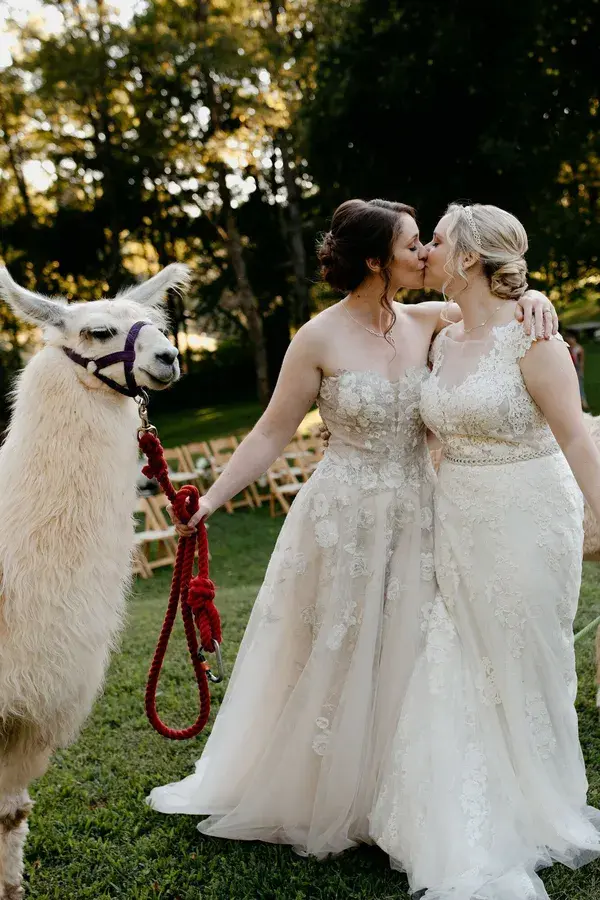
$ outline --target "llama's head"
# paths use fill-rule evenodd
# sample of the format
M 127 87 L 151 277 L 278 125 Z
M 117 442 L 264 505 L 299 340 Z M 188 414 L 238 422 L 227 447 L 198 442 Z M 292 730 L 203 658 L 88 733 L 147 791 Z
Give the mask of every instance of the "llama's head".
M 137 385 L 151 389 L 164 389 L 179 378 L 178 352 L 165 334 L 166 317 L 161 307 L 170 288 L 183 289 L 189 282 L 189 267 L 173 263 L 145 282 L 125 290 L 112 299 L 68 304 L 63 298 L 50 299 L 26 289 L 15 283 L 5 268 L 0 268 L 0 297 L 8 302 L 18 317 L 42 327 L 47 344 L 68 349 L 84 359 L 94 360 L 123 350 L 130 330 L 137 321 L 146 323 L 135 340 L 135 361 L 133 365 L 133 375 Z M 102 369 L 103 373 L 119 385 L 125 385 L 124 367 L 121 361 Z M 99 384 L 92 375 L 84 376 L 91 383 Z

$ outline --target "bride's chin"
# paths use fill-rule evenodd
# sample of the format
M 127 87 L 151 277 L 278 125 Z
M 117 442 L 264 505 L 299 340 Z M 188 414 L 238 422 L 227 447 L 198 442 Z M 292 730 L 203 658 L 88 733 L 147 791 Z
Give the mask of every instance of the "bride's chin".
M 442 285 L 436 282 L 436 280 L 432 278 L 428 278 L 426 274 L 424 281 L 424 289 L 432 290 L 438 293 L 442 293 Z
M 403 285 L 401 286 L 405 289 L 416 290 L 423 289 L 425 285 L 424 281 L 424 277 L 422 272 L 417 272 L 412 279 Z

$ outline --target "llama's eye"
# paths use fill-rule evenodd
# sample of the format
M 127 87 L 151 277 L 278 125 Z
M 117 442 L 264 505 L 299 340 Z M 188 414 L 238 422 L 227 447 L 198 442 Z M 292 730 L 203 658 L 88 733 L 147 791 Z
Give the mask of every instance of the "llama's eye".
M 97 328 L 91 329 L 86 332 L 86 335 L 95 340 L 104 341 L 108 340 L 113 337 L 117 334 L 117 330 L 110 328 L 102 328 Z

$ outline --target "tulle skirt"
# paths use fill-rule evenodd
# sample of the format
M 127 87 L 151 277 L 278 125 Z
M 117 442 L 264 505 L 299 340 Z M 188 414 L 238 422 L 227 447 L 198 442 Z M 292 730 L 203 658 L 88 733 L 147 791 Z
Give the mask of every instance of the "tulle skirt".
M 427 889 L 426 900 L 547 900 L 548 895 L 536 871 L 556 860 L 575 868 L 600 855 L 600 813 L 586 805 L 587 786 L 574 703 L 577 688 L 572 627 L 581 583 L 582 497 L 562 454 L 510 465 L 470 466 L 442 462 L 435 499 L 435 554 L 439 591 L 429 611 L 426 639 L 408 687 L 395 740 L 371 820 L 370 835 L 391 857 L 394 866 L 407 872 L 412 891 Z
M 422 468 L 427 474 L 419 488 L 400 477 L 398 486 L 340 482 L 323 466 L 300 491 L 284 524 L 248 624 L 224 700 L 196 772 L 180 782 L 153 789 L 149 801 L 153 808 L 166 813 L 209 814 L 198 827 L 203 834 L 243 840 L 260 840 L 294 845 L 299 852 L 322 857 L 368 840 L 368 822 L 383 761 L 389 753 L 403 697 L 424 633 L 420 612 L 434 600 L 432 487 L 434 478 L 428 457 Z

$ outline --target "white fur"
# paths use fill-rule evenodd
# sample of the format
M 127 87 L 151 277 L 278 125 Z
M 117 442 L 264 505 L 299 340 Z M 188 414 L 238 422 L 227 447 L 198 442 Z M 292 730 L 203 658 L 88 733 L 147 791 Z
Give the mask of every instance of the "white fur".
M 88 714 L 101 683 L 109 652 L 120 626 L 130 569 L 129 560 L 133 539 L 132 513 L 135 502 L 137 410 L 133 401 L 108 390 L 90 391 L 82 382 L 74 365 L 58 348 L 46 347 L 32 360 L 20 378 L 12 426 L 0 453 L 0 557 L 2 569 L 1 595 L 0 719 L 21 718 L 35 722 L 54 746 L 70 742 Z
M 135 490 L 138 462 L 136 434 L 139 421 L 134 401 L 113 391 L 68 358 L 61 348 L 67 345 L 86 357 L 99 357 L 122 348 L 131 325 L 139 320 L 147 321 L 136 342 L 135 378 L 141 386 L 165 386 L 179 375 L 171 344 L 161 330 L 164 315 L 154 307 L 163 300 L 167 289 L 187 282 L 187 268 L 175 265 L 117 299 L 67 305 L 25 291 L 0 269 L 0 293 L 20 315 L 45 327 L 47 344 L 28 364 L 18 381 L 9 433 L 0 451 L 0 813 L 11 792 L 26 790 L 29 780 L 42 772 L 50 752 L 74 740 L 102 685 L 108 659 L 121 627 L 125 597 L 130 580 Z M 0 872 L 4 869 L 6 890 L 22 869 L 20 852 L 26 832 L 25 824 L 0 846 Z M 112 328 L 117 333 L 106 342 L 88 335 L 88 328 Z M 105 373 L 124 384 L 123 365 L 115 364 Z

